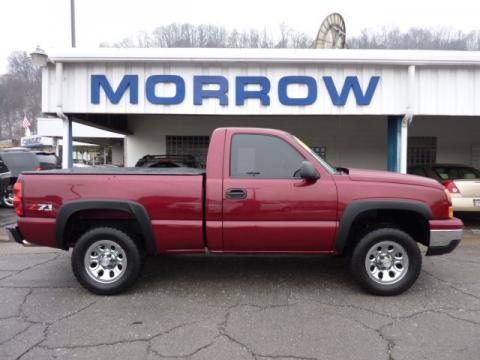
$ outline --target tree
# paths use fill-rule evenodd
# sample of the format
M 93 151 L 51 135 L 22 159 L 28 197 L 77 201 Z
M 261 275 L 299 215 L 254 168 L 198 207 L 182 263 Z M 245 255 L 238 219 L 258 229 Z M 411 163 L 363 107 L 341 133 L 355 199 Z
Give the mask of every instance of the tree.
M 383 27 L 374 29 L 363 29 L 360 35 L 347 38 L 347 43 L 349 48 L 367 49 L 416 49 L 439 50 L 480 50 L 480 31 L 473 31 L 466 33 L 461 31 L 444 28 L 435 28 L 431 29 L 421 28 L 411 28 L 405 32 L 401 32 L 398 28 L 387 28 Z
M 312 39 L 306 34 L 287 27 L 285 24 L 280 24 L 279 39 L 268 33 L 265 28 L 263 31 L 252 29 L 241 31 L 235 29 L 228 31 L 222 26 L 199 24 L 201 25 L 171 23 L 173 24 L 156 27 L 151 34 L 142 32 L 114 43 L 101 43 L 100 47 L 152 47 L 167 48 L 184 47 L 189 48 L 194 47 L 217 48 L 309 48 L 312 44 Z
M 290 28 L 285 24 L 281 24 L 277 33 L 269 33 L 265 28 L 261 31 L 254 29 L 242 31 L 236 29 L 228 30 L 220 26 L 203 24 L 199 25 L 171 23 L 173 24 L 159 26 L 150 33 L 142 32 L 114 43 L 101 43 L 100 47 L 193 47 L 246 48 L 311 48 L 314 40 L 308 35 Z M 35 129 L 36 125 L 36 118 L 41 112 L 41 71 L 34 67 L 25 51 L 15 51 L 8 58 L 8 73 L 0 77 L 0 137 L 19 138 L 23 132 L 21 124 L 25 113 Z M 419 28 L 412 28 L 402 33 L 398 28 L 383 28 L 365 29 L 357 36 L 347 36 L 347 44 L 349 48 L 368 49 L 421 49 L 454 50 L 480 50 L 480 31 L 465 32 L 444 28 L 431 29 Z
M 40 70 L 34 67 L 29 56 L 23 51 L 15 51 L 8 57 L 8 72 L 0 77 L 0 137 L 19 138 L 23 135 L 22 123 L 23 117 L 26 115 L 32 124 L 34 130 L 36 126 L 36 117 L 40 115 L 41 111 L 41 74 Z
M 101 47 L 208 47 L 231 48 L 311 48 L 313 44 L 313 38 L 306 34 L 295 30 L 282 23 L 279 27 L 278 32 L 273 34 L 268 33 L 265 28 L 262 32 L 255 29 L 240 31 L 236 29 L 230 30 L 214 25 L 198 25 L 173 23 L 171 24 L 157 27 L 152 33 L 139 33 L 134 36 L 126 38 L 118 42 L 100 44 Z M 425 49 L 448 50 L 480 50 L 480 31 L 463 32 L 446 28 L 411 28 L 403 33 L 397 28 L 378 27 L 380 28 L 364 28 L 358 36 L 347 36 L 347 44 L 348 48 L 369 49 Z

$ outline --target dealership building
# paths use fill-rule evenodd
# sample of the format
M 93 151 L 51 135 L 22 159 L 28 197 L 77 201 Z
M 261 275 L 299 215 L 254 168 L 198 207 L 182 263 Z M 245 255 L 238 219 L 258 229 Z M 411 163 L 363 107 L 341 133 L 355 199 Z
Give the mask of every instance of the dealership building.
M 476 52 L 436 51 L 282 49 L 102 49 L 87 50 L 48 51 L 43 62 L 42 109 L 44 113 L 63 119 L 63 139 L 65 164 L 70 153 L 72 120 L 125 135 L 124 150 L 125 166 L 133 166 L 144 154 L 193 154 L 200 163 L 204 162 L 211 132 L 214 128 L 229 126 L 277 128 L 295 134 L 335 166 L 386 169 L 405 172 L 408 165 L 439 163 L 459 163 L 480 167 L 480 54 Z

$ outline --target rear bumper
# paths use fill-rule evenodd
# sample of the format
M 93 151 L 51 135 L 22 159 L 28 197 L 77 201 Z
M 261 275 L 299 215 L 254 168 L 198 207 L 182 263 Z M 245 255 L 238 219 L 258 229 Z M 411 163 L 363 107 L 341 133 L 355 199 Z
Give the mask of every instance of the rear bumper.
M 480 197 L 470 197 L 456 196 L 452 196 L 452 204 L 454 211 L 463 212 L 480 212 L 480 207 L 478 206 L 474 207 L 474 199 L 476 200 L 480 199 Z
M 23 238 L 17 225 L 16 224 L 14 225 L 9 225 L 5 227 L 5 229 L 10 240 L 18 243 L 23 244 Z
M 447 220 L 434 220 L 430 221 L 430 240 L 426 256 L 440 255 L 452 252 L 459 244 L 463 236 L 463 224 L 461 220 L 454 218 Z
M 10 241 L 14 241 L 26 247 L 34 246 L 36 246 L 32 244 L 23 239 L 23 237 L 18 226 L 16 224 L 14 225 L 9 225 L 5 227 L 8 236 Z

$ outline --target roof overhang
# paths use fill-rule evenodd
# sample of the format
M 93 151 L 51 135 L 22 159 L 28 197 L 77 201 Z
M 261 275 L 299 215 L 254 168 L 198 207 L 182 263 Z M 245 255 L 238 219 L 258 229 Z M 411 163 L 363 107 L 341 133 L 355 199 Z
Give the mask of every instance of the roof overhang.
M 441 66 L 462 65 L 480 65 L 480 52 L 472 51 L 405 50 L 341 49 L 252 49 L 208 48 L 98 48 L 89 50 L 83 49 L 66 49 L 58 50 L 52 49 L 47 52 L 50 62 L 79 62 L 83 63 L 94 62 L 140 62 L 213 63 L 217 62 L 226 63 L 297 63 L 312 64 L 316 63 L 335 64 L 359 64 L 406 65 L 437 65 Z

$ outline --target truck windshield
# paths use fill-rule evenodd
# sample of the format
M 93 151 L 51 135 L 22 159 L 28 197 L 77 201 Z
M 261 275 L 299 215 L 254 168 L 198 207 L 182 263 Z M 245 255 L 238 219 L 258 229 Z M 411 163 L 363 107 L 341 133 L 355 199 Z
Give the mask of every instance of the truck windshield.
M 334 167 L 329 164 L 326 160 L 321 157 L 316 153 L 307 145 L 301 140 L 295 136 L 292 135 L 295 140 L 308 152 L 318 160 L 324 168 L 332 174 L 336 173 L 337 171 Z

